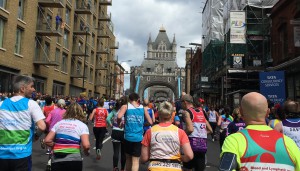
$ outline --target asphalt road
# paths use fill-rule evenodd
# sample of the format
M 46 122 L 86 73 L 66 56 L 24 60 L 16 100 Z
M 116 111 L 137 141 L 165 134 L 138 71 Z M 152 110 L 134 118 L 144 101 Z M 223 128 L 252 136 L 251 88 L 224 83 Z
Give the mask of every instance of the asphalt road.
M 102 155 L 101 160 L 96 160 L 96 157 L 95 150 L 91 149 L 91 153 L 90 156 L 83 156 L 83 170 L 86 171 L 112 171 L 113 169 L 112 163 L 113 153 L 113 149 L 111 141 L 110 136 L 106 136 L 105 140 L 104 141 L 104 145 L 102 151 Z M 33 164 L 32 171 L 43 171 L 45 170 L 48 159 L 48 155 L 45 154 L 47 150 L 41 149 L 39 141 L 33 143 L 32 166 Z M 207 164 L 206 171 L 216 171 L 219 163 L 219 142 L 217 141 L 213 142 L 210 140 L 208 141 Z M 94 139 L 92 129 L 90 126 L 90 138 L 91 146 L 94 147 L 95 140 Z M 146 171 L 147 169 L 147 165 L 145 164 L 140 164 L 140 171 Z M 68 170 L 67 167 L 66 170 Z

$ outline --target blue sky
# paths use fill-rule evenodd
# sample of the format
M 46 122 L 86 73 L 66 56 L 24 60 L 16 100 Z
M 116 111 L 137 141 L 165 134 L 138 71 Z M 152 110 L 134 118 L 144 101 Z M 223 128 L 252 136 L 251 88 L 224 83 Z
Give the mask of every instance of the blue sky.
M 114 33 L 119 43 L 119 49 L 115 51 L 119 58 L 119 61 L 123 61 L 132 60 L 132 62 L 122 62 L 121 64 L 128 72 L 131 66 L 139 66 L 142 62 L 147 50 L 147 43 L 150 33 L 154 41 L 161 26 L 163 25 L 169 37 L 172 40 L 175 33 L 177 44 L 177 62 L 180 67 L 185 66 L 185 49 L 179 47 L 182 46 L 189 46 L 189 42 L 201 43 L 202 31 L 202 17 L 201 13 L 204 5 L 204 3 L 198 0 L 122 0 L 112 0 L 112 6 L 108 6 L 108 12 L 112 12 L 112 21 L 114 25 Z M 125 75 L 125 89 L 129 87 L 129 76 Z

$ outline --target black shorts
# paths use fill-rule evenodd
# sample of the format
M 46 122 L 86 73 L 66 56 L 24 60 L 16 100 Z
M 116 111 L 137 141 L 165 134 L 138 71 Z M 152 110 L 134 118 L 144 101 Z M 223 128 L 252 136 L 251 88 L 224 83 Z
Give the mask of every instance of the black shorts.
M 114 140 L 122 142 L 124 141 L 124 131 L 116 130 L 112 130 L 111 138 Z
M 141 146 L 142 146 L 141 142 L 132 142 L 125 140 L 124 139 L 125 149 L 125 153 L 135 157 L 140 157 L 141 153 Z
M 194 152 L 194 157 L 191 161 L 187 162 L 183 162 L 183 167 L 187 169 L 193 169 L 193 168 L 198 171 L 204 171 L 206 167 L 206 164 L 205 153 L 198 152 Z
M 17 159 L 0 159 L 0 162 L 1 170 L 11 170 L 26 171 L 31 170 L 32 163 L 31 158 L 31 156 L 28 156 L 28 157 Z

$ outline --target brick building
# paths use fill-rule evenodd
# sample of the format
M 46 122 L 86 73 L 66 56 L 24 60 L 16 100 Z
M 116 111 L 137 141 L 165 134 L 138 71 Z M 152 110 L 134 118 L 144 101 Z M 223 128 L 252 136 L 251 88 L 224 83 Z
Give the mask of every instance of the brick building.
M 111 14 L 108 14 L 107 8 L 112 5 L 112 0 L 32 0 L 28 1 L 24 0 L 2 0 L 0 6 L 0 92 L 11 92 L 11 82 L 14 75 L 20 74 L 33 76 L 36 80 L 36 89 L 38 92 L 56 95 L 71 95 L 76 96 L 83 91 L 87 92 L 89 96 L 96 96 L 101 97 L 110 94 L 114 94 L 114 88 L 109 89 L 108 82 L 112 82 L 115 86 L 115 80 L 110 80 L 109 74 L 115 71 L 116 62 L 115 51 L 119 47 L 113 32 L 113 24 L 111 21 Z M 124 70 L 120 69 L 118 74 L 121 75 Z M 124 81 L 117 81 L 123 84 Z

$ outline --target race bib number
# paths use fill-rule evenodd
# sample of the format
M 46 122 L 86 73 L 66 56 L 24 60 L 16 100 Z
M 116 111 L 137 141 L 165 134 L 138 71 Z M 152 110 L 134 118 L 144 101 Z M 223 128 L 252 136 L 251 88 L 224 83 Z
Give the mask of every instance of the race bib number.
M 179 163 L 162 162 L 157 161 L 154 161 L 150 162 L 148 169 L 151 171 L 152 170 L 159 170 L 161 169 L 162 171 L 167 168 L 176 171 L 176 170 L 181 171 L 181 164 Z

